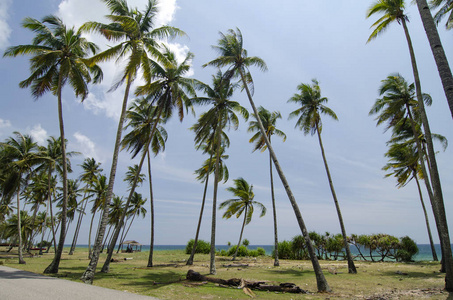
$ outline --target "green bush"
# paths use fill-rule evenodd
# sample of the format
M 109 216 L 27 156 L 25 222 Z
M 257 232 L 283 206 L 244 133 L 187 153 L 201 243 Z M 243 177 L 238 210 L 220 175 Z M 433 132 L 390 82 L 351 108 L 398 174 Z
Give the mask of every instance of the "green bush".
M 195 253 L 209 254 L 210 252 L 210 243 L 207 242 L 203 240 L 198 240 L 197 245 L 197 247 Z M 187 244 L 185 249 L 185 253 L 187 254 L 191 254 L 194 243 L 195 242 L 194 239 L 191 239 Z
M 246 247 L 242 245 L 241 245 L 238 250 L 237 256 L 239 257 L 242 256 L 248 256 L 248 251 Z M 228 256 L 233 256 L 236 250 L 236 247 L 238 246 L 232 246 L 228 251 Z
M 216 253 L 217 255 L 222 256 L 228 256 L 228 254 L 226 250 L 222 249 L 221 251 Z
M 248 252 L 248 256 L 253 257 L 258 257 L 259 255 L 259 254 L 257 250 L 249 250 Z
M 401 261 L 408 262 L 412 261 L 413 256 L 417 254 L 419 250 L 415 242 L 410 237 L 406 236 L 400 239 L 400 247 L 397 251 L 395 257 L 397 261 Z
M 262 256 L 266 255 L 266 253 L 264 249 L 265 248 L 258 247 L 256 250 L 258 254 L 258 256 Z
M 293 254 L 292 247 L 292 243 L 288 241 L 283 241 L 278 243 L 278 253 L 279 259 L 293 259 L 294 255 Z M 274 249 L 272 256 L 275 258 L 275 251 Z

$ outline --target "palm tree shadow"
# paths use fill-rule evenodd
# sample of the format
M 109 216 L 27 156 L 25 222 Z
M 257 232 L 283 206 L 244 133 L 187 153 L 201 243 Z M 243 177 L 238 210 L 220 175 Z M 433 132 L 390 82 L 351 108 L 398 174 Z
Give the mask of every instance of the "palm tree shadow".
M 281 270 L 283 269 L 272 269 L 268 271 L 277 275 L 282 275 L 297 276 L 299 277 L 304 276 L 308 274 L 308 272 L 313 272 L 311 271 L 300 270 L 292 269 L 287 269 Z
M 144 276 L 142 276 L 140 281 L 129 280 L 128 276 L 124 276 L 131 283 L 125 285 L 138 288 L 144 288 L 152 290 L 160 288 L 174 283 L 181 282 L 185 280 L 185 276 L 179 272 L 169 271 L 164 271 L 166 272 L 149 273 Z
M 405 278 L 409 279 L 410 278 L 423 278 L 430 279 L 441 278 L 446 275 L 442 274 L 444 273 L 436 272 L 429 273 L 423 272 L 408 272 L 408 273 L 397 271 L 386 271 L 388 272 L 383 272 L 383 275 L 391 277 L 395 277 L 404 279 Z

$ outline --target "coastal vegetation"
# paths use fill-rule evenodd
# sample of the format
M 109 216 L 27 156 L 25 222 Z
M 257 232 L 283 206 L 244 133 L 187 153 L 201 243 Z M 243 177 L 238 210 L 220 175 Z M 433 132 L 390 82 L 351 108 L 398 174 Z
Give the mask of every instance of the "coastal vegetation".
M 428 194 L 441 246 L 442 263 L 412 263 L 413 257 L 418 251 L 416 244 L 409 236 L 395 237 L 387 234 L 347 235 L 323 144 L 321 115 L 339 120 L 334 111 L 325 105 L 328 99 L 322 96 L 319 82 L 314 79 L 311 84 L 301 84 L 295 88 L 299 91 L 287 101 L 300 106 L 287 117 L 297 119 L 295 128 L 317 136 L 328 181 L 338 218 L 341 235 L 309 233 L 296 199 L 271 142 L 272 134 L 287 140 L 285 133 L 276 128 L 276 122 L 282 115 L 255 104 L 252 70 L 267 71 L 267 65 L 261 57 L 249 55 L 241 30 L 237 28 L 222 32 L 213 48 L 219 55 L 202 66 L 215 68 L 210 85 L 191 77 L 189 73 L 194 54 L 187 52 L 181 61 L 167 40 L 185 36 L 184 30 L 171 26 L 153 27 L 158 11 L 158 1 L 150 0 L 142 10 L 130 7 L 126 0 L 102 0 L 110 12 L 107 24 L 91 21 L 78 28 L 66 28 L 64 21 L 54 16 L 43 17 L 42 21 L 26 17 L 22 26 L 35 34 L 31 44 L 10 47 L 4 53 L 4 57 L 30 56 L 31 76 L 18 84 L 23 88 L 30 88 L 32 97 L 38 98 L 50 90 L 57 98 L 60 137 L 50 137 L 42 146 L 29 135 L 16 132 L 0 143 L 0 242 L 8 246 L 4 250 L 5 264 L 40 273 L 58 274 L 93 285 L 99 259 L 105 260 L 99 275 L 99 286 L 120 276 L 126 280 L 108 287 L 122 289 L 129 284 L 136 292 L 164 298 L 175 296 L 179 292 L 191 299 L 206 295 L 238 296 L 236 292 L 209 284 L 197 286 L 183 280 L 189 268 L 212 275 L 232 277 L 237 276 L 261 280 L 294 282 L 312 292 L 331 293 L 339 298 L 361 296 L 377 297 L 391 293 L 390 285 L 406 292 L 424 288 L 438 296 L 442 278 L 446 291 L 453 292 L 453 258 L 442 189 L 433 141 L 440 141 L 445 150 L 448 141 L 441 135 L 432 133 L 425 108 L 434 101 L 422 89 L 403 0 L 381 0 L 373 2 L 367 12 L 368 19 L 379 15 L 368 41 L 378 37 L 393 22 L 402 25 L 409 49 L 414 83 L 407 82 L 400 74 L 391 74 L 381 82 L 378 98 L 368 114 L 376 116 L 377 123 L 392 131 L 386 155 L 390 162 L 383 168 L 396 178 L 398 187 L 403 187 L 414 178 L 417 183 L 428 233 L 433 250 L 433 261 L 438 261 L 419 181 L 423 181 Z M 182 121 L 186 114 L 202 111 L 191 128 L 196 148 L 209 156 L 195 172 L 197 180 L 205 184 L 195 238 L 188 243 L 184 254 L 176 252 L 154 253 L 154 196 L 151 172 L 151 156 L 165 151 L 168 134 L 164 127 L 174 114 Z M 87 98 L 91 84 L 100 83 L 103 75 L 100 64 L 110 60 L 122 61 L 121 77 L 110 89 L 115 90 L 124 84 L 124 94 L 108 176 L 103 173 L 103 166 L 93 158 L 86 158 L 81 167 L 82 171 L 71 179 L 67 176 L 72 172 L 71 157 L 82 154 L 67 149 L 62 110 L 62 91 L 68 84 L 82 101 Z M 239 176 L 227 190 L 236 198 L 224 199 L 218 206 L 219 183 L 228 181 L 227 155 L 230 144 L 229 130 L 246 126 L 250 115 L 254 119 L 247 124 L 255 150 L 268 151 L 273 222 L 274 250 L 273 258 L 265 255 L 264 249 L 248 250 L 248 241 L 242 239 L 245 226 L 250 224 L 255 208 L 265 215 L 266 207 L 261 199 L 255 199 L 253 185 Z M 290 241 L 279 241 L 273 173 L 274 168 L 279 176 L 301 232 Z M 147 202 L 151 216 L 150 252 L 125 254 L 119 252 L 136 219 L 148 214 Z M 223 218 L 243 217 L 238 243 L 226 251 L 216 250 L 217 210 L 224 210 Z M 199 235 L 211 174 L 213 176 L 210 242 L 200 240 Z M 89 213 L 91 217 L 87 251 L 76 251 L 81 224 Z M 83 37 L 83 33 L 97 33 L 114 45 L 103 51 Z M 140 162 L 119 170 L 118 157 L 121 150 L 126 150 Z M 119 172 L 123 173 L 128 186 L 127 195 L 115 194 L 114 183 Z M 247 266 L 245 270 L 215 265 L 231 258 Z M 251 111 L 233 98 L 245 92 Z M 137 192 L 137 188 L 147 181 L 150 195 Z M 439 20 L 451 9 L 451 2 L 434 17 Z M 66 258 L 63 248 L 69 238 L 72 242 Z M 68 227 L 74 222 L 76 228 L 72 237 L 68 236 Z M 353 258 L 350 246 L 355 246 L 359 254 Z M 11 261 L 12 252 L 17 256 L 18 266 Z M 381 262 L 382 270 L 369 262 Z M 446 4 L 441 1 L 433 1 L 436 7 Z M 308 280 L 309 276 L 315 276 L 316 284 Z M 131 90 L 137 80 L 141 85 Z M 141 172 L 146 162 L 147 174 Z M 134 262 L 127 262 L 130 254 Z M 440 266 L 442 274 L 434 270 Z M 131 94 L 136 97 L 130 104 Z

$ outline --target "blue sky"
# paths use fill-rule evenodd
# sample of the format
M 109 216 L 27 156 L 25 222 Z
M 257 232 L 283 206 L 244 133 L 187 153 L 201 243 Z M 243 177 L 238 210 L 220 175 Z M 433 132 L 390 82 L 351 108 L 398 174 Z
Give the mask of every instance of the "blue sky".
M 184 1 L 168 0 L 161 3 L 161 13 L 156 24 L 169 24 L 185 31 L 189 37 L 175 39 L 173 47 L 182 55 L 188 51 L 195 53 L 191 75 L 209 84 L 215 69 L 200 67 L 217 56 L 211 46 L 217 43 L 220 33 L 236 27 L 241 29 L 245 46 L 250 56 L 259 56 L 267 63 L 269 71 L 264 73 L 251 69 L 255 84 L 254 102 L 272 111 L 279 110 L 283 116 L 277 126 L 287 134 L 286 143 L 274 138 L 274 147 L 300 208 L 309 231 L 339 233 L 339 227 L 316 136 L 304 136 L 302 132 L 294 128 L 295 120 L 287 120 L 289 113 L 298 107 L 286 102 L 296 91 L 297 84 L 310 82 L 313 77 L 319 81 L 323 96 L 329 99 L 328 106 L 336 112 L 339 122 L 323 118 L 323 142 L 348 234 L 388 233 L 399 237 L 408 235 L 420 243 L 428 243 L 423 214 L 414 182 L 398 190 L 392 178 L 384 178 L 386 142 L 389 138 L 367 113 L 378 96 L 377 91 L 381 81 L 391 73 L 398 72 L 412 83 L 413 79 L 405 37 L 401 26 L 395 23 L 381 36 L 367 44 L 371 24 L 378 18 L 366 19 L 365 14 L 372 1 L 255 1 L 210 1 L 206 0 Z M 194 172 L 207 157 L 194 150 L 193 135 L 188 129 L 197 118 L 187 114 L 182 124 L 175 117 L 166 124 L 169 137 L 165 152 L 153 159 L 156 220 L 156 244 L 184 244 L 194 236 L 204 186 L 195 180 Z M 66 132 L 70 150 L 84 152 L 82 156 L 73 158 L 73 166 L 80 164 L 87 155 L 102 162 L 104 173 L 108 174 L 124 86 L 112 93 L 106 92 L 120 73 L 120 68 L 112 62 L 103 66 L 105 77 L 102 84 L 91 87 L 90 97 L 82 103 L 66 88 L 64 95 L 64 113 Z M 43 144 L 48 136 L 59 136 L 55 97 L 49 94 L 34 102 L 28 89 L 19 89 L 18 83 L 29 75 L 28 57 L 0 59 L 0 139 L 4 140 L 15 131 L 30 134 Z M 232 197 L 224 188 L 232 185 L 232 179 L 243 177 L 254 186 L 255 199 L 268 207 L 268 214 L 262 218 L 255 216 L 243 235 L 253 244 L 272 244 L 273 236 L 267 153 L 252 152 L 246 121 L 241 120 L 239 130 L 230 132 L 231 147 L 227 150 L 230 181 L 219 188 L 219 202 Z M 89 20 L 103 21 L 103 16 L 109 12 L 100 0 L 23 0 L 19 1 L 3 0 L 0 4 L 0 52 L 9 46 L 30 43 L 33 34 L 20 26 L 22 19 L 28 17 L 40 19 L 49 14 L 58 14 L 66 24 L 78 26 Z M 432 131 L 443 135 L 453 142 L 452 120 L 416 6 L 408 5 L 409 27 L 418 61 L 423 91 L 432 95 L 434 104 L 428 110 Z M 300 233 L 293 210 L 276 175 L 277 214 L 280 240 L 289 239 Z M 439 166 L 448 219 L 453 212 L 453 151 L 450 146 L 444 153 L 437 144 Z M 237 241 L 242 219 L 223 220 L 218 210 L 217 245 Z M 122 181 L 127 167 L 132 164 L 129 153 L 121 152 L 114 193 L 126 196 L 126 188 Z M 149 215 L 144 219 L 136 220 L 128 237 L 149 244 Z M 201 239 L 210 240 L 212 185 L 201 233 Z M 442 24 L 439 29 L 447 56 L 452 61 L 452 32 L 445 31 Z M 246 96 L 238 91 L 233 98 L 251 111 Z M 79 238 L 79 243 L 87 244 L 88 215 Z M 107 44 L 100 36 L 87 36 L 104 48 Z M 129 5 L 144 8 L 146 0 L 133 0 Z M 148 198 L 146 184 L 138 190 Z M 79 176 L 77 166 L 71 177 Z M 435 231 L 434 219 L 430 217 L 431 227 Z M 198 115 L 206 108 L 196 108 Z M 69 236 L 74 228 L 72 223 Z

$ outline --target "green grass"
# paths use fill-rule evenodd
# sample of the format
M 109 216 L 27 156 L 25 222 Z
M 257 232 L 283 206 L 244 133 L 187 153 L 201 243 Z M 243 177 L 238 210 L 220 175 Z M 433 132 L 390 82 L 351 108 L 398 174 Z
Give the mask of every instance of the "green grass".
M 388 262 L 384 263 L 356 262 L 358 275 L 347 274 L 347 262 L 321 261 L 325 276 L 333 292 L 328 294 L 317 293 L 316 282 L 310 261 L 298 261 L 280 260 L 280 267 L 274 267 L 272 257 L 239 258 L 238 263 L 248 263 L 249 267 L 237 268 L 227 268 L 222 265 L 232 264 L 229 257 L 217 257 L 216 261 L 217 273 L 216 277 L 225 279 L 238 278 L 253 281 L 268 281 L 275 284 L 286 282 L 294 283 L 310 293 L 305 295 L 300 295 L 253 291 L 259 299 L 346 299 L 411 299 L 425 297 L 432 299 L 447 299 L 448 293 L 442 292 L 444 284 L 444 274 L 439 273 L 439 264 L 430 262 L 406 263 Z M 119 262 L 111 262 L 109 273 L 96 273 L 94 285 L 166 299 L 246 299 L 251 298 L 239 289 L 219 287 L 212 283 L 194 285 L 184 279 L 188 270 L 192 269 L 204 275 L 209 274 L 209 255 L 197 254 L 193 266 L 184 265 L 189 256 L 182 250 L 154 251 L 154 267 L 146 268 L 149 252 L 129 253 L 120 253 L 113 256 Z M 89 262 L 85 250 L 78 250 L 71 256 L 64 252 L 57 277 L 80 282 L 80 278 Z M 7 255 L 0 250 L 0 264 L 41 274 L 53 257 L 53 252 L 42 256 L 26 257 L 27 265 L 19 265 L 17 256 Z M 102 267 L 106 254 L 101 254 L 98 270 Z M 338 274 L 335 275 L 330 273 L 334 268 Z M 124 261 L 124 257 L 133 259 Z M 404 272 L 408 275 L 399 275 Z

